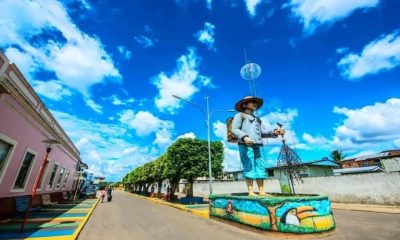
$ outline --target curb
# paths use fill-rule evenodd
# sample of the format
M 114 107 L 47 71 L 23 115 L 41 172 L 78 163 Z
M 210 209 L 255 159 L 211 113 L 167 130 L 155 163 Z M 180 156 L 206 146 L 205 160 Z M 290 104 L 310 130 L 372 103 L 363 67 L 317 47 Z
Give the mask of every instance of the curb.
M 172 203 L 156 198 L 152 198 L 139 195 L 136 194 L 123 191 L 125 193 L 131 196 L 144 199 L 149 201 L 155 203 L 171 207 L 193 214 L 206 219 L 209 219 L 210 217 L 208 213 L 208 212 L 201 211 L 190 209 L 185 207 L 185 205 Z
M 77 228 L 74 233 L 70 238 L 71 239 L 75 240 L 79 235 L 79 234 L 82 230 L 84 226 L 90 217 L 95 208 L 99 202 L 100 200 L 100 198 L 98 198 L 96 202 L 92 208 L 90 210 L 86 216 L 85 219 L 83 219 Z

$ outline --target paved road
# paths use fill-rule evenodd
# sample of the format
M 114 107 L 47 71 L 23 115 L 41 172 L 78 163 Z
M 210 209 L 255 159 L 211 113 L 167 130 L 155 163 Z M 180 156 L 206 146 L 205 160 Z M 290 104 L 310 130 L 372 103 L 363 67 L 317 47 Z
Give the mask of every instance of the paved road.
M 202 218 L 167 206 L 161 205 L 139 198 L 133 196 L 127 193 L 115 191 L 113 194 L 113 202 L 107 203 L 99 203 L 80 235 L 78 239 L 82 240 L 91 239 L 105 239 L 109 240 L 128 239 L 142 240 L 153 239 L 172 239 L 181 240 L 203 239 L 208 240 L 219 239 L 240 240 L 244 239 L 249 240 L 282 239 L 347 239 L 351 240 L 382 239 L 389 239 L 400 240 L 400 214 L 387 214 L 342 210 L 338 210 L 334 211 L 337 224 L 337 229 L 329 234 L 319 235 L 309 235 L 301 237 L 298 236 L 279 234 L 268 232 L 264 234 L 243 229 L 214 220 Z

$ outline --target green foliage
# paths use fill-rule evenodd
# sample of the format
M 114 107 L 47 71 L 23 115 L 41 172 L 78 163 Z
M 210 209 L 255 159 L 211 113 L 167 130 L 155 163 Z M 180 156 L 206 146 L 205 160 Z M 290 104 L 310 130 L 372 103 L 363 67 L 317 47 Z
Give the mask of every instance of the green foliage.
M 181 138 L 168 148 L 168 156 L 169 168 L 173 167 L 173 169 L 169 169 L 171 173 L 175 174 L 175 175 L 188 180 L 189 186 L 188 196 L 192 196 L 192 185 L 195 178 L 200 177 L 208 176 L 208 142 L 203 140 L 187 138 Z M 221 175 L 222 171 L 223 150 L 223 146 L 221 142 L 211 142 L 212 170 L 213 176 Z
M 287 184 L 285 184 L 281 183 L 281 189 L 282 193 L 291 193 L 291 189 L 289 185 Z
M 334 161 L 339 163 L 339 162 L 343 161 L 346 157 L 343 153 L 342 150 L 333 150 L 330 155 L 331 159 Z
M 186 138 L 181 138 L 174 143 L 168 148 L 167 152 L 154 161 L 145 164 L 136 168 L 125 176 L 122 180 L 122 183 L 127 187 L 140 188 L 144 186 L 146 188 L 153 183 L 158 182 L 159 188 L 164 179 L 169 179 L 172 190 L 171 196 L 178 185 L 181 178 L 186 178 L 189 182 L 192 191 L 192 184 L 195 178 L 200 177 L 208 177 L 208 141 Z M 213 176 L 215 177 L 222 174 L 223 146 L 221 142 L 211 142 L 212 168 Z

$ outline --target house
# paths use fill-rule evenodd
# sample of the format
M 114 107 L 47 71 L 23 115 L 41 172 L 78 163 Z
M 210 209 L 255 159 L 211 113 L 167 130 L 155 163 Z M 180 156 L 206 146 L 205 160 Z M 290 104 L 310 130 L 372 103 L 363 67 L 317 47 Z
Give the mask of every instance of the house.
M 377 172 L 382 172 L 384 171 L 381 167 L 377 166 L 368 166 L 366 167 L 358 167 L 350 168 L 334 169 L 333 171 L 335 176 L 350 174 L 370 173 Z
M 66 192 L 70 192 L 77 179 L 75 178 L 77 165 L 80 161 L 80 153 L 69 137 L 38 96 L 15 64 L 10 62 L 8 58 L 0 50 L 0 207 L 0 219 L 6 218 L 16 214 L 16 200 L 30 196 L 37 178 L 38 184 L 36 197 L 32 201 L 34 207 L 41 206 L 43 195 L 52 201 L 61 201 Z M 39 176 L 39 170 L 44 162 L 41 178 Z
M 386 150 L 388 151 L 383 151 L 379 153 L 367 155 L 363 155 L 352 159 L 345 160 L 341 162 L 342 168 L 354 168 L 367 167 L 376 166 L 383 169 L 384 171 L 389 172 L 400 171 L 400 150 Z
M 305 162 L 298 165 L 301 179 L 302 178 L 311 177 L 319 177 L 332 176 L 334 175 L 333 170 L 333 169 L 338 167 L 341 165 L 337 163 L 328 159 L 321 159 L 323 160 L 311 161 Z M 279 179 L 285 181 L 288 179 L 286 175 L 286 173 L 283 169 L 285 168 L 274 166 L 276 167 L 272 167 L 266 168 L 268 178 L 277 179 Z
M 243 175 L 243 170 L 238 170 L 240 171 L 224 171 L 223 174 L 222 179 L 227 180 L 238 181 L 243 180 L 245 179 Z

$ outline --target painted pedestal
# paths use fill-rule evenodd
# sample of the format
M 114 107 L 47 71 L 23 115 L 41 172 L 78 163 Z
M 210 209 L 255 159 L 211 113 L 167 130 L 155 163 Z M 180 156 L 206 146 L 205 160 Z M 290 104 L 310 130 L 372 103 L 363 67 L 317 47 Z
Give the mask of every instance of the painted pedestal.
M 314 233 L 327 231 L 335 228 L 335 223 L 328 197 L 316 195 L 294 195 L 275 194 L 270 197 L 260 197 L 262 196 L 253 197 L 237 195 L 210 195 L 210 215 L 216 217 L 245 224 L 266 230 L 294 233 Z

